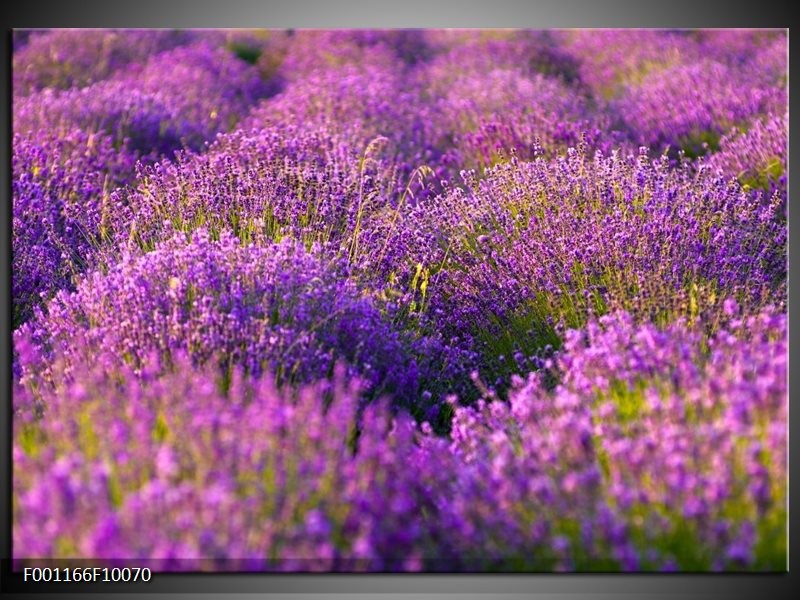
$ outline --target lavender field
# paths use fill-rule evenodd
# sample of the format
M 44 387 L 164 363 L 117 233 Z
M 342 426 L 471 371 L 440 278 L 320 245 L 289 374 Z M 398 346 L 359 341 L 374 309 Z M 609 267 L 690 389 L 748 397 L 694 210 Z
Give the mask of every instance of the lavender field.
M 12 79 L 13 557 L 82 558 L 168 570 L 391 571 L 784 571 L 787 558 L 787 31 L 528 30 L 308 30 L 286 31 L 51 30 L 15 32 Z

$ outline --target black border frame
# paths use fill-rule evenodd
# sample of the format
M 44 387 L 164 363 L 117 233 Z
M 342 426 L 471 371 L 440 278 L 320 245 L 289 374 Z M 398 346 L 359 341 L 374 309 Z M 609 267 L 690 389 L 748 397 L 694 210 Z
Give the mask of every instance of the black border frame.
M 0 47 L 0 82 L 7 102 L 0 102 L 0 158 L 4 212 L 0 218 L 0 381 L 0 545 L 0 593 L 103 593 L 138 592 L 155 596 L 179 592 L 219 594 L 222 598 L 237 593 L 261 593 L 271 597 L 289 595 L 293 598 L 367 594 L 371 597 L 461 597 L 468 595 L 514 598 L 549 597 L 568 598 L 593 596 L 615 598 L 621 594 L 644 598 L 685 597 L 749 598 L 760 594 L 770 598 L 788 596 L 791 574 L 638 574 L 616 575 L 580 574 L 418 574 L 375 574 L 353 575 L 321 574 L 155 574 L 148 584 L 24 584 L 20 576 L 10 572 L 11 477 L 10 364 L 11 330 L 11 247 L 10 148 L 11 140 L 10 85 L 11 28 L 62 27 L 276 27 L 364 28 L 368 27 L 571 28 L 651 27 L 686 28 L 713 27 L 758 27 L 791 28 L 784 2 L 762 0 L 756 3 L 622 0 L 289 0 L 138 0 L 134 3 L 114 3 L 95 0 L 51 2 L 41 0 L 32 4 L 4 3 L 2 11 L 5 36 Z M 798 283 L 791 272 L 791 257 L 798 244 L 789 225 L 789 297 L 796 295 Z M 800 370 L 789 369 L 790 405 L 800 377 Z M 797 341 L 799 329 L 789 313 L 790 346 Z M 789 535 L 789 557 L 797 550 L 797 535 Z M 797 497 L 797 481 L 789 480 L 789 497 Z M 795 172 L 799 161 L 790 151 L 790 174 Z M 797 441 L 790 436 L 790 457 L 797 455 Z M 797 127 L 790 122 L 790 143 L 797 138 Z M 790 411 L 790 429 L 797 429 L 797 416 Z M 794 109 L 793 83 L 790 75 L 790 101 Z

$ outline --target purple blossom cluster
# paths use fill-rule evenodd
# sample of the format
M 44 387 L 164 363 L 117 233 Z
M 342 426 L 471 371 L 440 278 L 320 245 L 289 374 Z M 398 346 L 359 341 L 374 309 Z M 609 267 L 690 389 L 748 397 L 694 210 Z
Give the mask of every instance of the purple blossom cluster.
M 251 30 L 185 31 L 61 30 L 14 32 L 12 194 L 13 234 L 13 556 L 17 558 L 91 558 L 115 564 L 150 561 L 154 570 L 417 571 L 772 571 L 785 569 L 787 550 L 787 32 L 740 30 L 691 31 Z
M 786 432 L 786 317 L 768 310 L 744 319 L 731 301 L 729 322 L 703 348 L 702 339 L 680 322 L 662 330 L 651 325 L 637 326 L 627 313 L 614 313 L 566 334 L 565 353 L 553 367 L 563 373 L 563 384 L 548 392 L 537 373 L 518 381 L 507 402 L 487 398 L 473 407 L 456 406 L 451 440 L 432 434 L 427 422 L 420 429 L 405 412 L 393 416 L 382 403 L 370 405 L 357 417 L 364 387 L 338 369 L 329 383 L 279 390 L 270 378 L 254 380 L 235 369 L 225 393 L 220 392 L 217 373 L 176 354 L 174 371 L 161 376 L 154 361 L 138 373 L 104 353 L 72 379 L 44 391 L 22 383 L 15 391 L 15 554 L 28 557 L 84 555 L 112 562 L 152 560 L 163 569 L 374 570 L 709 570 L 774 567 L 784 551 Z
M 419 91 L 410 87 L 396 65 L 346 64 L 325 69 L 313 69 L 301 80 L 288 82 L 279 94 L 259 104 L 242 123 L 240 129 L 277 129 L 296 126 L 301 132 L 315 133 L 320 130 L 345 140 L 362 154 L 376 138 L 381 138 L 387 152 L 395 157 L 394 164 L 407 176 L 414 168 L 438 159 L 425 133 L 424 116 L 419 111 L 420 104 Z M 294 130 L 281 136 L 292 139 Z
M 389 69 L 402 70 L 405 64 L 417 60 L 427 53 L 426 32 L 409 30 L 299 30 L 291 32 L 291 41 L 288 45 L 279 70 L 282 76 L 291 81 L 297 81 L 313 73 L 318 73 L 347 66 L 366 70 L 384 67 Z
M 547 535 L 558 569 L 621 568 L 625 570 L 716 570 L 757 564 L 762 543 L 780 555 L 786 544 L 780 521 L 786 509 L 786 316 L 768 310 L 744 319 L 735 313 L 738 308 L 732 300 L 725 305 L 734 318 L 710 340 L 706 351 L 700 338 L 680 322 L 662 330 L 651 325 L 636 326 L 628 313 L 613 313 L 590 323 L 584 331 L 568 331 L 562 355 L 553 368 L 560 372 L 562 383 L 549 393 L 538 376 L 531 375 L 509 394 L 509 403 L 493 402 L 456 410 L 453 427 L 453 448 L 464 459 L 483 466 L 497 497 L 492 505 L 499 515 L 524 514 L 533 527 L 517 536 Z M 513 539 L 511 531 L 501 538 Z
M 723 298 L 734 297 L 754 310 L 768 302 L 785 301 L 786 259 L 785 204 L 779 194 L 752 193 L 707 168 L 696 172 L 689 163 L 675 169 L 666 158 L 651 161 L 646 154 L 590 158 L 578 151 L 571 151 L 564 157 L 523 162 L 516 159 L 491 169 L 479 183 L 467 175 L 467 190 L 456 188 L 407 212 L 404 227 L 376 226 L 367 237 L 376 241 L 388 238 L 385 244 L 390 250 L 365 259 L 373 271 L 401 274 L 408 281 L 418 274 L 412 265 L 425 265 L 433 284 L 427 294 L 427 320 L 448 339 L 455 339 L 484 357 L 479 361 L 491 385 L 507 385 L 508 376 L 539 361 L 538 349 L 559 344 L 558 323 L 581 328 L 589 316 L 613 309 L 626 309 L 639 320 L 667 323 L 682 316 L 713 327 L 722 311 Z
M 369 216 L 389 201 L 400 181 L 385 158 L 385 145 L 380 140 L 363 148 L 357 140 L 333 132 L 323 126 L 316 128 L 287 122 L 261 129 L 243 129 L 221 136 L 203 153 L 182 153 L 172 162 L 164 162 L 143 170 L 136 185 L 118 193 L 126 209 L 118 212 L 116 226 L 121 243 L 134 239 L 137 247 L 148 248 L 158 241 L 171 237 L 175 230 L 190 233 L 200 225 L 214 234 L 227 228 L 243 241 L 278 240 L 286 236 L 312 243 L 355 243 L 352 232 L 360 216 Z
M 711 29 L 690 32 L 691 36 L 698 40 L 703 55 L 733 65 L 740 65 L 751 61 L 757 56 L 780 41 L 782 35 L 781 31 L 737 29 Z M 766 62 L 762 62 L 761 69 L 772 67 Z
M 196 148 L 219 132 L 228 130 L 267 89 L 255 69 L 226 50 L 202 41 L 156 54 L 144 63 L 132 63 L 125 69 L 86 87 L 74 87 L 61 91 L 48 89 L 29 95 L 14 95 L 14 131 L 25 132 L 43 129 L 55 132 L 77 128 L 92 132 L 103 131 L 111 135 L 116 146 L 143 158 L 154 158 L 184 147 Z
M 420 86 L 432 104 L 434 111 L 427 134 L 433 146 L 442 152 L 442 162 L 456 168 L 486 168 L 507 157 L 509 150 L 513 148 L 521 158 L 529 159 L 543 149 L 554 151 L 577 145 L 583 137 L 596 138 L 601 128 L 608 129 L 601 116 L 590 115 L 584 98 L 559 79 L 513 67 L 502 68 L 485 66 L 486 54 L 474 54 L 477 58 L 470 61 L 460 52 L 454 50 L 431 61 L 420 75 Z
M 773 85 L 764 87 L 749 82 L 752 76 L 744 69 L 737 70 L 715 61 L 698 60 L 661 70 L 646 76 L 638 87 L 631 88 L 616 102 L 615 107 L 635 141 L 656 147 L 672 145 L 695 155 L 703 154 L 708 150 L 704 146 L 715 146 L 719 137 L 734 127 L 748 122 L 755 117 L 773 112 L 780 112 L 786 108 L 785 89 Z
M 787 105 L 786 70 L 788 50 L 785 32 L 760 30 L 709 30 L 705 31 L 608 30 L 604 31 L 558 31 L 567 53 L 576 63 L 580 81 L 610 114 L 612 123 L 617 123 L 634 143 L 648 145 L 660 150 L 668 146 L 675 150 L 682 149 L 694 156 L 717 149 L 719 138 L 733 128 L 769 114 L 783 114 Z
M 185 353 L 199 364 L 212 360 L 229 372 L 233 365 L 242 365 L 251 377 L 268 371 L 278 383 L 321 380 L 330 377 L 336 361 L 344 361 L 368 383 L 372 391 L 408 398 L 416 389 L 415 368 L 403 354 L 402 344 L 369 298 L 362 295 L 349 279 L 344 264 L 338 264 L 313 247 L 309 253 L 301 243 L 287 238 L 278 244 L 241 246 L 235 237 L 224 231 L 216 242 L 202 229 L 194 231 L 190 242 L 180 233 L 147 254 L 125 256 L 106 274 L 97 271 L 86 277 L 72 294 L 61 292 L 48 305 L 46 314 L 18 329 L 18 336 L 37 348 L 19 363 L 24 377 L 41 376 L 51 380 L 67 376 L 102 351 L 139 371 L 152 361 L 169 365 L 175 355 Z M 47 367 L 59 359 L 62 367 L 54 373 Z
M 496 68 L 507 69 L 516 69 L 528 74 L 542 73 L 559 77 L 567 81 L 576 80 L 578 64 L 571 55 L 570 50 L 557 40 L 558 32 L 543 30 L 450 30 L 433 30 L 425 32 L 425 38 L 430 54 L 445 55 L 459 63 L 458 68 L 491 70 Z
M 733 130 L 720 140 L 720 150 L 709 158 L 708 162 L 712 167 L 720 169 L 725 175 L 737 177 L 743 185 L 767 190 L 770 194 L 777 192 L 786 197 L 787 193 L 787 175 L 786 171 L 788 142 L 788 113 L 782 115 L 776 114 L 763 121 L 755 120 L 747 130 Z
M 132 63 L 147 60 L 151 55 L 169 49 L 187 41 L 187 32 L 163 30 L 56 29 L 48 31 L 23 32 L 29 34 L 26 45 L 15 52 L 13 64 L 13 82 L 15 94 L 26 94 L 46 88 L 63 89 L 74 87 L 83 87 L 102 80 Z
M 30 316 L 34 307 L 53 296 L 59 289 L 72 287 L 75 276 L 84 270 L 84 265 L 92 263 L 102 241 L 107 234 L 119 208 L 114 205 L 111 195 L 116 186 L 132 176 L 133 166 L 129 156 L 116 152 L 109 137 L 101 133 L 88 133 L 79 129 L 56 133 L 45 129 L 26 134 L 16 134 L 12 142 L 12 195 L 14 200 L 12 228 L 13 262 L 12 266 L 13 322 L 18 325 Z
M 694 62 L 701 55 L 697 44 L 678 32 L 668 31 L 630 29 L 626 30 L 577 30 L 556 32 L 567 56 L 571 57 L 576 64 L 579 79 L 596 99 L 611 99 L 625 93 L 629 88 L 637 86 L 648 74 L 660 72 L 672 66 Z

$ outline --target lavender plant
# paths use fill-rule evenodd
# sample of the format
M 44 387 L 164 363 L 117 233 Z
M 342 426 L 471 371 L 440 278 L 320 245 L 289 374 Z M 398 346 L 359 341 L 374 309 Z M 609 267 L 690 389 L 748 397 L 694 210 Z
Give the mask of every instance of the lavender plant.
M 537 74 L 526 75 L 520 68 L 490 68 L 482 64 L 481 53 L 465 65 L 466 55 L 454 52 L 430 62 L 420 76 L 420 86 L 425 92 L 425 99 L 432 104 L 431 118 L 425 123 L 429 142 L 444 155 L 440 161 L 450 167 L 483 169 L 509 157 L 513 149 L 521 159 L 529 159 L 544 149 L 553 153 L 578 144 L 582 138 L 599 138 L 600 128 L 607 129 L 609 125 L 591 113 L 583 97 L 557 79 Z M 478 69 L 484 72 L 476 76 Z
M 76 87 L 84 87 L 105 79 L 130 64 L 147 60 L 152 55 L 184 43 L 189 39 L 187 32 L 164 30 L 53 29 L 48 31 L 18 32 L 27 34 L 28 42 L 15 52 L 13 67 L 14 94 L 26 94 L 46 88 L 65 89 Z
M 696 61 L 653 73 L 644 78 L 640 86 L 629 88 L 615 106 L 636 142 L 657 147 L 670 146 L 679 148 L 695 156 L 707 152 L 705 145 L 712 150 L 717 150 L 719 137 L 733 127 L 747 122 L 753 118 L 770 113 L 772 109 L 780 110 L 784 103 L 784 91 L 778 87 L 753 85 L 739 72 L 715 61 Z
M 335 244 L 348 255 L 355 249 L 358 221 L 392 199 L 399 183 L 392 167 L 382 157 L 382 139 L 362 147 L 356 140 L 322 129 L 307 129 L 287 123 L 281 126 L 257 130 L 241 130 L 218 138 L 205 153 L 180 154 L 175 161 L 158 164 L 141 172 L 136 185 L 123 192 L 126 210 L 118 213 L 117 228 L 121 243 L 134 242 L 137 247 L 149 250 L 158 241 L 171 237 L 174 231 L 191 232 L 202 226 L 215 235 L 228 228 L 244 243 L 274 240 L 290 237 L 307 243 Z
M 572 330 L 554 368 L 562 372 L 563 384 L 549 392 L 535 374 L 517 382 L 507 404 L 496 399 L 473 407 L 457 407 L 450 441 L 417 428 L 404 413 L 392 417 L 383 404 L 370 405 L 356 421 L 362 388 L 338 371 L 332 380 L 293 391 L 276 389 L 269 378 L 253 381 L 236 370 L 225 395 L 217 389 L 215 372 L 196 367 L 183 355 L 175 357 L 175 372 L 159 376 L 156 360 L 139 374 L 104 353 L 69 381 L 40 393 L 24 383 L 15 392 L 15 555 L 21 557 L 90 555 L 113 564 L 149 559 L 162 569 L 390 570 L 699 570 L 782 569 L 785 553 L 786 465 L 786 316 L 768 311 L 744 319 L 733 302 L 726 303 L 729 320 L 705 349 L 700 338 L 680 322 L 663 329 L 635 325 L 629 315 L 618 313 L 591 323 L 585 332 Z
M 781 571 L 786 565 L 788 101 L 786 31 L 599 31 L 347 30 L 89 31 L 15 31 L 12 170 L 13 418 L 13 557 L 93 558 L 111 565 L 148 562 L 155 570 L 410 571 Z
M 99 133 L 90 134 L 78 129 L 56 133 L 45 129 L 27 135 L 15 134 L 12 144 L 12 274 L 13 322 L 16 327 L 29 318 L 34 308 L 50 298 L 60 289 L 71 287 L 75 278 L 88 265 L 94 264 L 102 241 L 110 232 L 110 226 L 118 209 L 111 197 L 114 189 L 132 175 L 133 165 L 129 156 L 115 152 L 109 137 Z
M 772 116 L 765 120 L 756 119 L 748 130 L 733 130 L 720 140 L 720 151 L 711 156 L 708 162 L 711 167 L 719 169 L 728 176 L 736 177 L 744 186 L 766 190 L 771 194 L 776 192 L 786 197 L 787 187 L 788 113 L 782 116 Z
M 637 85 L 650 73 L 657 73 L 667 68 L 692 62 L 700 56 L 697 46 L 689 39 L 677 32 L 657 30 L 578 30 L 555 32 L 566 54 L 577 63 L 578 78 L 597 99 L 611 99 L 623 93 L 628 87 Z
M 555 367 L 563 383 L 550 393 L 537 375 L 518 381 L 508 403 L 496 402 L 455 410 L 453 449 L 469 463 L 482 465 L 495 493 L 491 514 L 502 513 L 512 530 L 497 534 L 501 540 L 544 541 L 537 551 L 550 570 L 668 570 L 701 571 L 745 568 L 780 570 L 784 567 L 786 492 L 786 340 L 785 315 L 768 310 L 743 319 L 734 301 L 725 302 L 730 321 L 704 346 L 703 340 L 679 321 L 662 330 L 651 325 L 636 326 L 631 316 L 620 312 L 589 323 L 585 331 L 571 330 Z M 535 563 L 536 551 L 518 554 Z
M 212 360 L 221 367 L 223 376 L 229 377 L 232 366 L 240 363 L 253 377 L 268 372 L 279 382 L 314 381 L 330 376 L 336 360 L 345 360 L 353 372 L 359 372 L 375 393 L 391 393 L 403 400 L 416 391 L 416 366 L 405 356 L 397 333 L 391 331 L 374 305 L 349 282 L 345 264 L 327 260 L 318 248 L 308 253 L 301 244 L 288 239 L 278 244 L 240 246 L 237 239 L 226 231 L 213 241 L 205 230 L 199 228 L 188 242 L 181 233 L 142 256 L 127 255 L 107 274 L 96 272 L 85 279 L 71 295 L 61 291 L 34 322 L 20 329 L 18 334 L 39 348 L 29 361 L 20 356 L 22 372 L 43 376 L 42 386 L 54 377 L 68 376 L 83 361 L 104 349 L 120 362 L 142 370 L 155 352 L 160 362 L 170 363 L 172 356 L 183 351 L 199 364 Z M 48 365 L 63 354 L 64 374 L 49 372 Z
M 105 132 L 112 136 L 116 147 L 134 153 L 137 157 L 152 159 L 184 147 L 198 148 L 218 132 L 230 129 L 239 117 L 266 91 L 255 69 L 222 48 L 215 48 L 207 43 L 198 43 L 157 54 L 144 64 L 134 65 L 113 77 L 83 88 L 72 88 L 61 91 L 48 90 L 14 99 L 14 127 L 16 131 L 25 132 L 44 129 L 54 132 L 78 128 L 91 132 Z
M 754 309 L 785 297 L 785 224 L 782 198 L 747 192 L 735 182 L 708 169 L 697 173 L 687 164 L 676 170 L 665 157 L 653 161 L 646 154 L 590 158 L 578 151 L 573 151 L 552 161 L 541 158 L 527 163 L 516 160 L 494 167 L 482 182 L 467 174 L 468 191 L 458 188 L 409 212 L 398 226 L 369 237 L 377 251 L 371 252 L 371 268 L 408 281 L 424 276 L 424 286 L 417 282 L 427 303 L 426 316 L 447 339 L 456 338 L 483 356 L 481 365 L 493 386 L 498 372 L 507 385 L 510 374 L 538 363 L 541 349 L 560 345 L 559 326 L 582 327 L 590 316 L 618 308 L 632 312 L 640 320 L 667 323 L 679 317 L 702 321 L 713 329 L 724 297 L 733 296 Z

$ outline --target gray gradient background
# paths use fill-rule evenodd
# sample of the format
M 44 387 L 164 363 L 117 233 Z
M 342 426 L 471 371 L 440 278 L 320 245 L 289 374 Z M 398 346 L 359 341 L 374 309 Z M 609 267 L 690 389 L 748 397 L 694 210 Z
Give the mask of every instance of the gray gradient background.
M 4 36 L 0 50 L 0 81 L 6 100 L 0 103 L 0 172 L 2 176 L 0 228 L 0 340 L 0 409 L 0 559 L 10 557 L 11 424 L 10 419 L 10 236 L 11 214 L 10 187 L 10 28 L 49 27 L 308 27 L 333 28 L 402 27 L 548 28 L 621 27 L 790 27 L 790 20 L 780 1 L 735 2 L 684 0 L 637 1 L 633 0 L 396 0 L 294 0 L 286 3 L 273 0 L 140 0 L 127 3 L 94 0 L 14 3 L 5 0 L 1 11 Z M 9 574 L 5 560 L 0 571 L 0 594 L 36 592 L 78 598 L 90 593 L 140 592 L 155 597 L 186 598 L 187 592 L 215 594 L 222 598 L 237 598 L 254 593 L 270 598 L 351 598 L 354 594 L 372 598 L 500 598 L 508 600 L 527 598 L 714 598 L 780 598 L 786 596 L 792 580 L 789 574 L 754 575 L 597 575 L 593 574 L 499 575 L 336 575 L 332 574 L 284 575 L 155 575 L 148 584 L 68 584 L 54 585 L 22 584 L 20 579 Z M 797 343 L 798 325 L 790 315 L 790 345 Z M 790 390 L 797 390 L 799 371 L 790 368 Z M 798 281 L 789 271 L 789 295 L 796 296 Z M 798 235 L 790 228 L 789 254 L 794 254 Z M 797 455 L 797 440 L 790 436 L 790 457 Z M 790 153 L 790 173 L 794 173 L 799 159 Z M 790 495 L 797 498 L 797 481 L 790 480 Z M 797 536 L 790 536 L 790 554 L 797 549 Z M 790 413 L 791 427 L 797 430 L 797 411 Z M 795 140 L 798 126 L 790 124 L 790 139 Z M 789 84 L 793 112 L 796 103 Z

